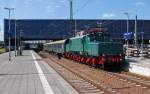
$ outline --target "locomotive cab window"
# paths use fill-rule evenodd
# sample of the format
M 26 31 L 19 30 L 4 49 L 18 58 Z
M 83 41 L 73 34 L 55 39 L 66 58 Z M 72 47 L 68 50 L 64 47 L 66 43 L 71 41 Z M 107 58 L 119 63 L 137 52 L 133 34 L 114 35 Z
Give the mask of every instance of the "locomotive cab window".
M 98 33 L 94 34 L 91 34 L 87 36 L 89 37 L 91 42 L 105 42 L 110 41 L 110 34 L 104 33 Z

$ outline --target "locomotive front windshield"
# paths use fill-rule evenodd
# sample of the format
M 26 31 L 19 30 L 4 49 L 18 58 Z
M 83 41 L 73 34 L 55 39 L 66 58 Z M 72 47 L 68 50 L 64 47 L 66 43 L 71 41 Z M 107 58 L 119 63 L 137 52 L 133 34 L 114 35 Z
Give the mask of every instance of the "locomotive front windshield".
M 104 33 L 94 33 L 96 34 L 92 34 L 88 35 L 90 39 L 91 42 L 107 42 L 111 41 L 110 34 Z

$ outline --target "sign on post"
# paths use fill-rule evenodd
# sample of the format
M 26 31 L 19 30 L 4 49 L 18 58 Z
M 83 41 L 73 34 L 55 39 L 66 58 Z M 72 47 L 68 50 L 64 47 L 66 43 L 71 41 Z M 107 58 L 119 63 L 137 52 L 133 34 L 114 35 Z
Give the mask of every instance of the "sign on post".
M 127 40 L 132 38 L 133 33 L 131 32 L 127 32 L 129 33 L 124 33 L 124 39 L 126 39 Z

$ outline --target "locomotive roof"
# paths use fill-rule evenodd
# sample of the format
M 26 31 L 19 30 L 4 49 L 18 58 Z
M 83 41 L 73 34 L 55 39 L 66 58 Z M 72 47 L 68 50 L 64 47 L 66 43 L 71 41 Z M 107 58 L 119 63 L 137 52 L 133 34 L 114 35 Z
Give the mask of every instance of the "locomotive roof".
M 47 44 L 61 44 L 65 43 L 66 40 L 60 40 L 58 41 L 57 41 L 46 43 Z
M 83 38 L 85 36 L 86 36 L 88 35 L 83 35 L 83 36 L 79 36 L 70 38 L 68 39 L 72 39 Z

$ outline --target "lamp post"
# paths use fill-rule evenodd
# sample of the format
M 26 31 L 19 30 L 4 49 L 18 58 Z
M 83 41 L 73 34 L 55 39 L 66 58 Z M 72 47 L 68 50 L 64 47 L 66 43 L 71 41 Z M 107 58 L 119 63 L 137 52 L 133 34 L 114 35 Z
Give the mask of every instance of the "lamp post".
M 127 35 L 129 32 L 129 13 L 127 12 L 123 13 L 127 16 Z M 129 50 L 128 52 L 129 45 L 129 41 L 127 36 L 127 58 L 129 55 Z
M 16 48 L 17 44 L 16 38 L 17 26 L 17 20 L 15 18 L 15 58 L 17 55 L 16 50 L 17 46 Z
M 137 16 L 136 14 L 135 23 L 135 31 L 134 36 L 135 48 L 138 49 L 138 43 L 137 39 L 138 41 L 137 36 Z
M 144 44 L 143 46 L 144 42 L 143 38 L 144 36 L 143 37 L 144 33 L 145 32 L 141 32 L 141 51 L 143 56 L 143 50 L 144 46 L 143 48 Z
M 74 36 L 76 36 L 77 30 L 77 21 L 78 20 L 74 19 L 75 25 L 74 24 L 75 28 L 74 26 L 75 29 Z
M 21 57 L 22 53 L 22 40 L 23 34 L 23 30 L 20 30 L 19 33 L 19 43 L 18 41 L 19 45 L 18 50 L 18 55 L 20 55 Z
M 10 16 L 11 10 L 14 10 L 14 8 L 12 8 L 4 7 L 5 10 L 8 10 L 9 14 L 9 26 L 8 30 L 9 36 L 9 61 L 11 61 L 11 41 L 10 34 L 11 36 L 10 31 Z

